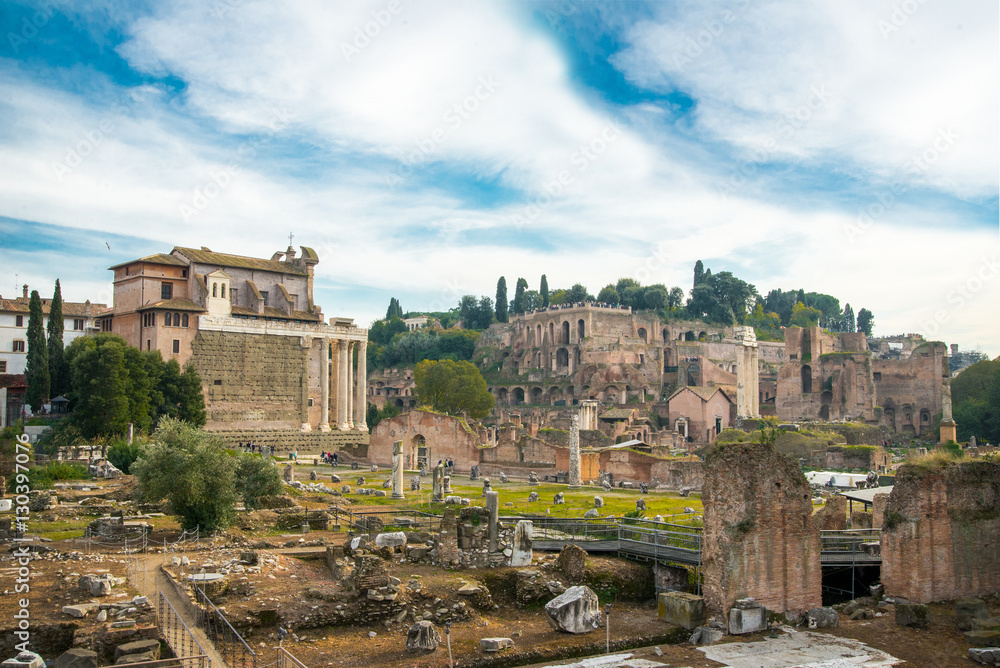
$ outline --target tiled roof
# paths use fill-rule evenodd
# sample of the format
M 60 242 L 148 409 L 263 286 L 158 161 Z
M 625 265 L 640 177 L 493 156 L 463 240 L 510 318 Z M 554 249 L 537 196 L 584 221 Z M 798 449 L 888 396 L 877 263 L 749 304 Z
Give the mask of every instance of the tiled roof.
M 599 415 L 600 419 L 630 419 L 633 413 L 633 409 L 621 408 L 611 409 Z
M 267 260 L 261 259 L 182 247 L 175 247 L 173 251 L 179 253 L 196 263 L 222 266 L 269 271 L 288 274 L 307 275 L 306 271 L 295 265 L 276 260 Z
M 21 388 L 26 387 L 26 376 L 23 374 L 0 374 L 0 387 L 5 388 Z
M 233 306 L 232 309 L 233 316 L 243 316 L 273 318 L 289 320 L 300 320 L 314 322 L 319 322 L 320 318 L 315 314 L 304 311 L 293 311 L 292 315 L 288 315 L 282 310 L 272 307 L 264 307 L 264 313 L 258 313 L 253 309 L 245 307 Z
M 111 270 L 124 266 L 133 264 L 139 262 L 144 262 L 154 264 L 161 264 L 177 266 L 187 266 L 187 264 L 181 259 L 169 254 L 158 253 L 152 255 L 143 257 L 138 259 L 120 263 L 109 268 Z
M 174 298 L 176 299 L 164 300 L 143 306 L 139 310 L 155 309 L 178 310 L 186 311 L 205 312 L 206 309 L 195 303 L 189 300 L 180 298 Z
M 63 302 L 62 308 L 64 317 L 96 317 L 112 310 L 106 304 L 90 303 Z M 0 299 L 0 312 L 4 312 L 20 314 L 28 314 L 30 310 L 28 301 L 21 299 L 12 300 L 8 299 Z M 50 303 L 43 303 L 42 308 L 44 315 L 48 315 L 50 311 Z
M 731 400 L 728 393 L 723 388 L 717 387 L 684 386 L 678 389 L 670 395 L 667 400 L 668 402 L 676 396 L 685 391 L 690 391 L 700 398 L 704 401 L 707 401 L 713 397 L 716 392 L 721 392 L 726 398 Z

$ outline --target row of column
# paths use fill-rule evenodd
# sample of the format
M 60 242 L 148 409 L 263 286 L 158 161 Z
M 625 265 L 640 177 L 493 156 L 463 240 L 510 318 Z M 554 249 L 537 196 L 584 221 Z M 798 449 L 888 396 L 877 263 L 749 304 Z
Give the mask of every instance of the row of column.
M 355 429 L 367 431 L 366 419 L 367 357 L 367 341 L 354 341 L 334 339 L 321 339 L 321 408 L 320 431 L 330 431 L 331 406 L 332 404 L 336 427 L 340 431 Z M 352 362 L 357 349 L 357 366 L 356 373 Z M 332 350 L 332 356 L 327 353 L 327 349 Z

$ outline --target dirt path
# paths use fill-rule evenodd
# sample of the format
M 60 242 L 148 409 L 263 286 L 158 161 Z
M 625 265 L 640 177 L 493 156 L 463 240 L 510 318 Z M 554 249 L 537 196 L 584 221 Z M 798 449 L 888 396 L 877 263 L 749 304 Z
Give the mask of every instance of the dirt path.
M 198 625 L 196 614 L 190 603 L 179 595 L 170 579 L 161 569 L 163 555 L 149 555 L 144 562 L 147 576 L 140 582 L 140 590 L 158 610 L 160 630 L 172 650 L 179 656 L 187 656 L 205 654 L 209 657 L 212 668 L 225 668 L 227 664 L 220 653 Z M 161 592 L 169 605 L 158 600 Z M 178 618 L 187 628 L 178 622 Z

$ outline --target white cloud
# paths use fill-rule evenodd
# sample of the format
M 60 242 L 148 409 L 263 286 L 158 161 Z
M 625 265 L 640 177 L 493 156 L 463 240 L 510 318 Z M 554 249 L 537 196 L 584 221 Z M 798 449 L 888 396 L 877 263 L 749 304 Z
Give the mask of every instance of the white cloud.
M 869 176 L 927 184 L 962 197 L 987 197 L 996 195 L 998 78 L 997 4 L 968 1 L 938 3 L 915 0 L 904 2 L 847 0 L 833 3 L 747 2 L 687 4 L 679 15 L 636 23 L 628 33 L 629 46 L 612 60 L 636 84 L 656 89 L 676 86 L 697 98 L 699 128 L 752 154 L 773 139 L 770 157 L 832 162 L 862 178 Z M 928 169 L 908 170 L 908 161 L 933 147 L 942 131 L 957 137 Z M 857 166 L 841 165 L 844 157 Z

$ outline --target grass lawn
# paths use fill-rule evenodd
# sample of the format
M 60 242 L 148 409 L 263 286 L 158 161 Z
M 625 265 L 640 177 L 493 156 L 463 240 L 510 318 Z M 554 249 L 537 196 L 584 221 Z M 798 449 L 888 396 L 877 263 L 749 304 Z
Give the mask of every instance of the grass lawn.
M 578 489 L 571 489 L 566 485 L 543 483 L 533 486 L 521 481 L 504 483 L 491 477 L 492 489 L 499 492 L 500 514 L 548 514 L 555 517 L 582 517 L 586 511 L 594 507 L 594 496 L 600 496 L 604 501 L 604 507 L 597 510 L 601 517 L 620 516 L 636 508 L 636 500 L 642 497 L 647 505 L 646 518 L 679 514 L 688 506 L 701 514 L 702 506 L 699 494 L 681 498 L 677 493 L 652 492 L 642 496 L 638 489 L 614 489 L 608 493 L 598 486 L 586 485 Z M 329 474 L 335 473 L 342 479 L 341 485 L 351 485 L 352 493 L 346 495 L 356 507 L 384 506 L 401 509 L 412 509 L 439 514 L 443 512 L 446 504 L 430 503 L 432 482 L 430 474 L 421 479 L 421 492 L 409 492 L 409 481 L 416 471 L 406 471 L 404 475 L 404 492 L 406 499 L 402 501 L 385 497 L 363 496 L 355 493 L 357 477 L 365 478 L 364 488 L 382 489 L 382 482 L 390 477 L 389 469 L 381 469 L 375 473 L 342 466 L 335 468 L 327 466 L 301 466 L 295 466 L 295 479 L 307 484 L 310 470 L 316 470 L 319 481 L 331 486 Z M 454 495 L 470 498 L 472 505 L 484 505 L 481 481 L 470 481 L 467 476 L 452 477 L 451 485 Z M 562 491 L 565 504 L 553 505 L 553 496 Z M 530 492 L 538 492 L 539 502 L 528 503 Z

